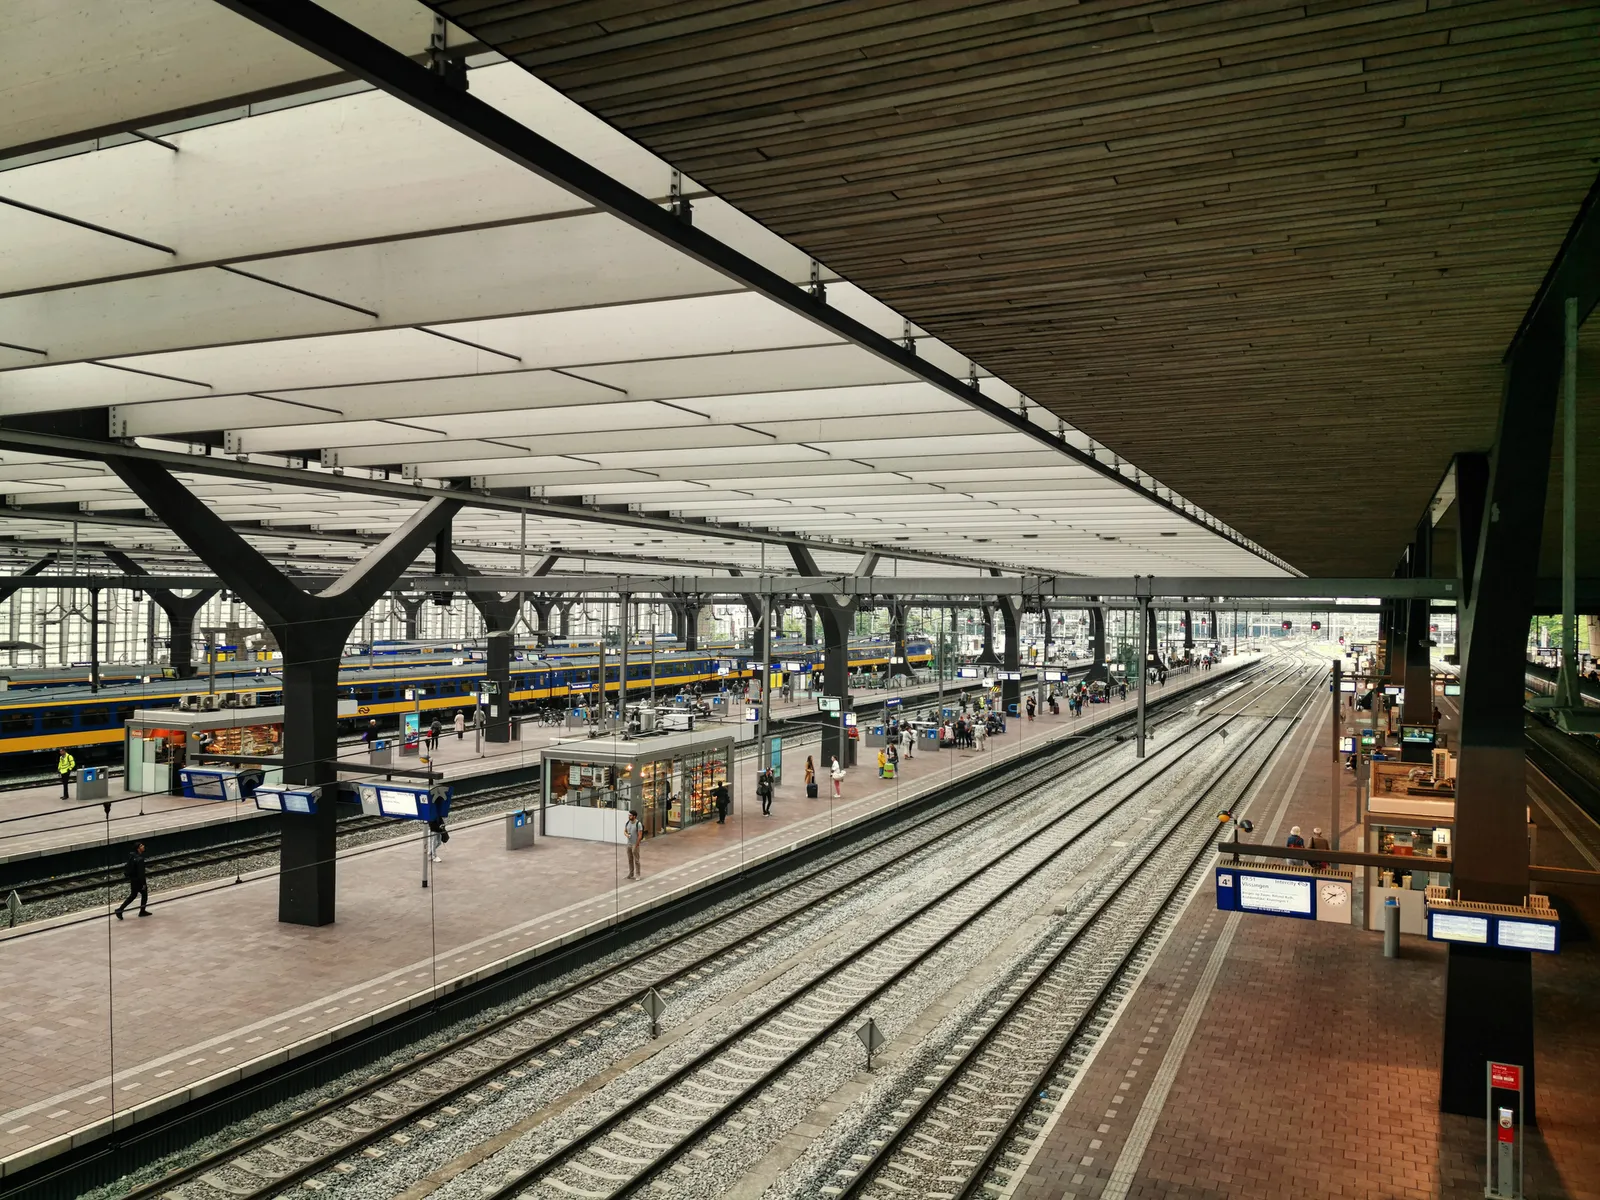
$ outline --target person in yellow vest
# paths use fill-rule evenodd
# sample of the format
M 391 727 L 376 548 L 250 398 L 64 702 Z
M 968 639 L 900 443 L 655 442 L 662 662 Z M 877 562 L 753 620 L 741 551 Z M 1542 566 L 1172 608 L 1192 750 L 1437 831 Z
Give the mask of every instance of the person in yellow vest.
M 68 786 L 71 775 L 76 766 L 75 758 L 67 749 L 63 748 L 58 758 L 57 768 L 61 784 L 63 801 L 68 799 Z

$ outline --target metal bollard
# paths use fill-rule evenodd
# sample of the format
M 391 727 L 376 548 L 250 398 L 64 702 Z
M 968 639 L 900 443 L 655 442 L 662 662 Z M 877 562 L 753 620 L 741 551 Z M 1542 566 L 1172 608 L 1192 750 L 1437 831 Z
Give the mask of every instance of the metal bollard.
M 1389 958 L 1397 958 L 1399 949 L 1400 919 L 1400 909 L 1396 899 L 1390 898 L 1384 901 L 1384 957 Z

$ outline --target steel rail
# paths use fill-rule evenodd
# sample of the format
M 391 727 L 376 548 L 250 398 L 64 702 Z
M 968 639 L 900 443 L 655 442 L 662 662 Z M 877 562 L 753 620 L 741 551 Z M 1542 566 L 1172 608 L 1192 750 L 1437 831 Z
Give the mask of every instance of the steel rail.
M 690 938 L 774 899 L 768 891 L 731 910 L 708 917 L 663 943 L 646 946 L 426 1052 L 234 1142 L 224 1148 L 127 1193 L 125 1200 L 153 1200 L 262 1146 L 290 1134 L 363 1097 L 387 1087 L 425 1067 L 620 974 Z M 238 1193 L 246 1199 L 264 1198 L 327 1169 L 357 1151 L 483 1085 L 485 1081 L 569 1039 L 580 1024 L 553 1034 L 406 1112 L 300 1166 L 253 1193 Z M 879 874 L 970 826 L 970 820 L 911 847 L 877 867 L 767 921 L 730 944 L 715 949 L 659 977 L 648 986 L 664 986 Z M 1017 765 L 1024 776 L 1059 771 L 1059 759 L 1104 745 L 1098 752 L 1070 765 L 1076 770 L 1121 746 L 1113 726 L 1095 736 L 1068 743 L 1041 761 Z M 787 889 L 797 888 L 916 831 L 889 832 L 872 844 L 810 869 L 785 883 Z M 974 794 L 947 802 L 949 813 L 966 808 L 1017 785 L 1015 776 L 995 780 Z M 645 989 L 641 988 L 602 1010 L 593 1010 L 586 1026 L 637 1003 Z M 1016 801 L 1016 794 L 1007 794 L 976 813 L 979 818 Z M 1245 681 L 1229 673 L 1202 687 L 1212 691 Z M 1190 699 L 1202 692 L 1198 689 L 1161 698 L 1164 705 Z M 1243 668 L 1252 674 L 1264 668 L 1260 663 Z M 1180 718 L 1181 712 L 1168 715 L 1162 723 Z
M 1143 855 L 1071 937 L 1038 969 L 1020 993 L 994 1018 L 981 1036 L 949 1067 L 941 1080 L 919 1101 L 894 1134 L 870 1155 L 852 1179 L 842 1184 L 838 1200 L 847 1200 L 860 1194 L 976 1060 L 982 1055 L 1065 959 L 1095 927 L 1121 891 L 1173 840 L 1179 837 L 1205 800 L 1212 795 L 1297 699 L 1302 708 L 1269 753 L 1245 781 L 1239 795 L 1244 796 L 1260 773 L 1272 762 L 1284 739 L 1295 729 L 1324 673 L 1311 679 L 1262 727 L 1173 823 L 1167 833 Z M 956 1195 L 967 1198 L 984 1178 L 1045 1085 L 1058 1069 L 1089 1021 L 1175 897 L 1183 888 L 1207 849 L 1207 838 L 1178 876 L 1093 999 L 1087 1005 L 1055 1055 L 1023 1092 L 1024 1096 L 993 1143 L 990 1152 Z
M 507 1200 L 576 1157 L 733 1045 L 838 976 L 841 972 L 887 943 L 896 934 L 1023 849 L 1037 843 L 1038 831 L 1031 828 L 981 865 L 973 869 L 811 981 L 719 1039 L 573 1139 L 485 1196 L 485 1200 Z M 1045 869 L 1184 758 L 1179 757 L 1136 785 L 1128 794 L 944 934 L 857 1001 L 718 1108 L 614 1194 L 626 1195 L 657 1175 L 712 1128 L 841 1029 L 845 1022 L 948 944 L 988 910 Z M 1077 812 L 1153 761 L 1146 757 L 1060 814 L 1060 820 Z M 1217 729 L 1198 727 L 1156 751 L 1157 756 L 1178 747 L 1185 738 L 1207 739 Z M 1202 721 L 1226 726 L 1240 714 L 1206 716 Z

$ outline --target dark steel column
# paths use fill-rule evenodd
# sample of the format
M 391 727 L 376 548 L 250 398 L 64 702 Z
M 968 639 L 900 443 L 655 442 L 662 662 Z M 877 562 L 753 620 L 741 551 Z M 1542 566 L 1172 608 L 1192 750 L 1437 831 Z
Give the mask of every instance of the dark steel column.
M 821 624 L 824 642 L 824 670 L 823 695 L 839 699 L 841 714 L 839 720 L 823 726 L 819 776 L 824 776 L 833 756 L 837 756 L 842 764 L 848 766 L 850 761 L 845 749 L 848 739 L 843 714 L 853 709 L 849 688 L 849 644 L 858 604 L 856 599 L 824 594 L 810 596 L 810 601 Z M 808 548 L 791 544 L 789 550 L 797 572 L 803 576 L 816 577 L 822 574 Z
M 486 625 L 486 633 L 511 632 L 521 611 L 522 593 L 506 593 L 469 591 L 466 597 L 479 612 Z M 467 578 L 482 577 L 484 573 L 466 564 L 448 544 L 441 543 L 436 546 L 436 557 L 440 571 Z
M 1431 658 L 1430 605 L 1426 598 L 1405 602 L 1406 632 L 1404 662 L 1402 722 L 1406 724 L 1431 724 L 1433 703 L 1431 676 Z M 1431 575 L 1433 526 L 1430 514 L 1424 513 L 1409 551 L 1409 574 L 1414 578 L 1426 578 Z M 1417 761 L 1432 761 L 1426 747 L 1419 747 L 1422 752 Z M 1402 758 L 1412 761 L 1402 746 Z
M 99 588 L 90 588 L 90 635 L 89 640 L 90 662 L 90 689 L 92 693 L 98 693 L 100 686 L 99 625 Z
M 1000 666 L 1000 659 L 994 648 L 994 608 L 986 603 L 981 609 L 983 628 L 983 645 L 980 653 L 975 660 L 975 664 Z
M 402 610 L 404 622 L 404 639 L 409 641 L 418 639 L 417 629 L 418 615 L 428 597 L 424 596 L 409 597 L 399 592 L 394 592 L 393 597 Z
M 194 621 L 199 611 L 218 589 L 203 589 L 190 596 L 182 597 L 166 588 L 143 588 L 152 601 L 166 613 L 169 625 L 169 661 L 178 679 L 188 679 L 195 676 L 196 668 L 193 663 Z M 107 549 L 104 556 L 127 575 L 135 577 L 149 574 L 144 568 L 121 551 Z
M 1578 321 L 1586 319 L 1600 295 L 1600 183 L 1589 194 L 1508 353 L 1497 433 L 1492 453 L 1472 574 L 1468 632 L 1462 640 L 1463 691 L 1461 709 L 1453 884 L 1463 899 L 1519 905 L 1529 889 L 1523 713 L 1526 641 L 1534 600 L 1555 419 L 1564 358 L 1565 310 L 1569 298 L 1576 298 Z M 1448 965 L 1441 1109 L 1470 1115 L 1482 1112 L 1486 1059 L 1522 1064 L 1527 1072 L 1528 1119 L 1537 1116 L 1530 954 L 1452 944 Z
M 816 645 L 815 628 L 816 609 L 807 598 L 804 602 L 804 642 L 809 647 Z
M 906 659 L 906 606 L 898 601 L 890 601 L 890 627 L 891 649 L 888 675 L 891 679 L 896 676 L 911 676 L 913 671 Z
M 1020 634 L 1022 610 L 1022 601 L 1018 598 L 1002 596 L 997 598 L 996 606 L 1000 614 L 1005 634 L 1005 645 L 1003 657 L 1003 671 L 1009 675 L 1019 674 L 1021 669 L 1020 654 Z M 1008 714 L 1021 713 L 1022 687 L 1020 679 L 1004 678 L 1001 682 L 1001 697 L 1002 711 Z
M 486 673 L 489 695 L 484 736 L 487 742 L 504 743 L 510 741 L 511 691 L 511 665 L 513 657 L 514 638 L 510 631 L 494 631 L 487 636 Z
M 1192 610 L 1183 610 L 1184 635 L 1183 646 L 1186 651 L 1192 651 L 1194 647 L 1193 628 L 1193 615 Z
M 342 650 L 351 630 L 434 538 L 444 535 L 461 502 L 437 497 L 424 504 L 405 523 L 326 589 L 314 595 L 303 591 L 157 463 L 108 453 L 105 462 L 141 500 L 267 624 L 282 651 L 285 712 L 283 766 L 285 782 L 323 786 L 336 783 L 338 675 Z M 313 816 L 287 818 L 281 823 L 279 917 L 282 922 L 315 926 L 331 923 L 335 918 L 336 808 L 331 787 Z
M 1088 609 L 1088 614 L 1092 655 L 1092 662 L 1087 679 L 1091 682 L 1110 680 L 1106 656 L 1106 614 L 1104 608 L 1097 605 Z

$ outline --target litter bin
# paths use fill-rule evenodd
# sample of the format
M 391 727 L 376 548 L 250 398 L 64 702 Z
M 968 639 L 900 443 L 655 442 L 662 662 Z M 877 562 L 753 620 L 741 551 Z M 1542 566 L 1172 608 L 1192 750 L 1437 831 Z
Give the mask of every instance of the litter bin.
M 77 772 L 73 788 L 74 799 L 80 801 L 103 800 L 108 797 L 109 772 L 105 767 L 86 767 Z
M 521 741 L 521 717 L 513 713 L 509 718 L 509 740 L 514 741 Z
M 534 847 L 536 826 L 533 813 L 526 810 L 515 810 L 506 814 L 505 822 L 506 850 L 516 850 Z

